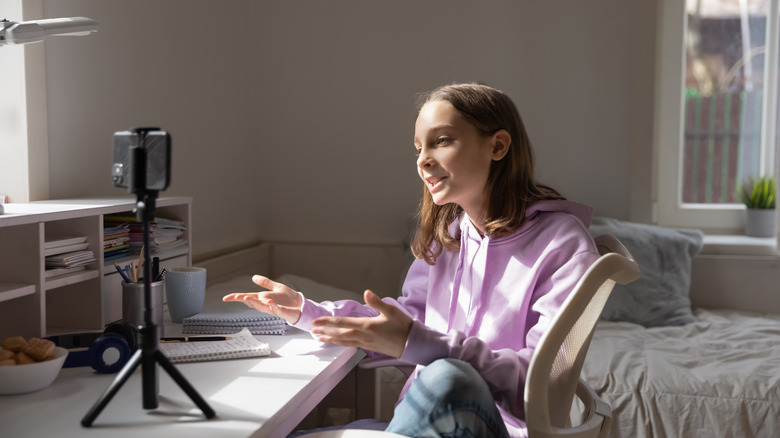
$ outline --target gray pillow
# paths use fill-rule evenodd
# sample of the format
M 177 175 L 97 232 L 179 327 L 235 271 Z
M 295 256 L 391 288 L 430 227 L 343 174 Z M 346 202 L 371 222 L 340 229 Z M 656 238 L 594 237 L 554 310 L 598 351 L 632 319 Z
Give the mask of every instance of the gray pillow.
M 674 229 L 644 224 L 628 222 L 602 217 L 595 217 L 589 230 L 594 237 L 603 234 L 610 234 L 617 238 L 630 252 L 641 270 L 641 277 L 627 285 L 616 284 L 614 289 L 601 315 L 601 319 L 611 321 L 628 321 L 648 327 L 682 325 L 695 321 L 692 311 L 689 293 L 691 264 L 692 260 L 701 250 L 703 237 L 702 231 L 691 229 Z

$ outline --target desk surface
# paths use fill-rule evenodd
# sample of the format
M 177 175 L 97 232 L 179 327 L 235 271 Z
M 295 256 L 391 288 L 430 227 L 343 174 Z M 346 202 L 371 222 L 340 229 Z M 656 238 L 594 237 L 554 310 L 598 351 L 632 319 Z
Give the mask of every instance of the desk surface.
M 257 337 L 270 344 L 272 353 L 269 357 L 175 364 L 177 368 L 216 412 L 216 418 L 208 420 L 164 370 L 158 366 L 160 388 L 159 407 L 155 410 L 143 410 L 140 366 L 100 414 L 90 428 L 83 428 L 79 423 L 117 375 L 99 375 L 87 367 L 63 369 L 52 385 L 40 391 L 27 394 L 0 397 L 0 428 L 3 436 L 113 437 L 163 436 L 212 437 L 282 437 L 288 434 L 357 363 L 365 355 L 362 351 L 351 348 L 321 345 L 306 332 L 291 327 L 286 335 Z M 181 326 L 166 320 L 165 335 L 174 336 Z

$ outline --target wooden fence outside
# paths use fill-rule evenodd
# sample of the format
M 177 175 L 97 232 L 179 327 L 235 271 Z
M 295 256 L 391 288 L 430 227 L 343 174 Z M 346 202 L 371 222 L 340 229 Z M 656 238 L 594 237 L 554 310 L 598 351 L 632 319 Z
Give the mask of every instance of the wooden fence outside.
M 741 92 L 717 94 L 709 96 L 686 95 L 685 104 L 685 111 L 683 187 L 682 199 L 683 203 L 731 203 L 738 202 L 735 196 L 739 182 L 752 175 L 757 175 L 760 168 L 761 125 L 762 95 L 761 91 L 749 92 Z

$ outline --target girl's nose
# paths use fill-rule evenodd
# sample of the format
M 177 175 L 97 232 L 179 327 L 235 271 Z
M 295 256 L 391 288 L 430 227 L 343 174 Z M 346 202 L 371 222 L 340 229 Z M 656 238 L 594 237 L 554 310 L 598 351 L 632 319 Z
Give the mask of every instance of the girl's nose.
M 423 149 L 421 149 L 417 158 L 417 166 L 421 168 L 428 167 L 432 166 L 432 159 L 430 155 L 424 147 Z

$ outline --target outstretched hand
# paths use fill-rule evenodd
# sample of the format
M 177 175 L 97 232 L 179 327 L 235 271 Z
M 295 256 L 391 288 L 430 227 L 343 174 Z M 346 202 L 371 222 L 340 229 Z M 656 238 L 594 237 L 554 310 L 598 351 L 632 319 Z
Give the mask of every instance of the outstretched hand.
M 364 299 L 367 305 L 379 312 L 379 316 L 371 317 L 320 317 L 313 321 L 314 328 L 310 332 L 319 336 L 319 341 L 348 346 L 357 347 L 399 358 L 403 352 L 413 320 L 400 310 L 391 304 L 383 302 L 378 296 L 367 289 L 364 293 Z
M 263 276 L 256 275 L 251 278 L 254 283 L 269 290 L 264 292 L 244 293 L 233 293 L 223 297 L 224 302 L 236 301 L 241 302 L 250 307 L 262 312 L 268 313 L 281 318 L 292 324 L 296 323 L 300 317 L 301 313 L 302 301 L 300 295 L 295 291 L 284 284 L 275 282 Z

